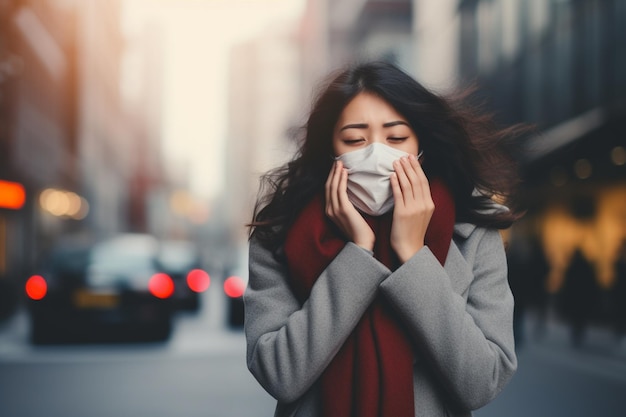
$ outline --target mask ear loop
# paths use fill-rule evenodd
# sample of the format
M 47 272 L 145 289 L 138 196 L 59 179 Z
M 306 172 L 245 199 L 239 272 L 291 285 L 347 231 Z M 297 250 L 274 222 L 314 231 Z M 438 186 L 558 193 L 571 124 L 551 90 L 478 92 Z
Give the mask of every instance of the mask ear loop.
M 416 158 L 418 162 L 422 163 L 423 155 L 423 150 L 419 152 Z

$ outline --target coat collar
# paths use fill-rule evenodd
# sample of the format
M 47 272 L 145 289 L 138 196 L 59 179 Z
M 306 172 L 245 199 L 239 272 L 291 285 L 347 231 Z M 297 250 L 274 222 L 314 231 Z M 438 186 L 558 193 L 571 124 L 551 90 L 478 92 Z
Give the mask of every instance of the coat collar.
M 464 239 L 467 239 L 476 228 L 477 226 L 473 224 L 469 223 L 456 223 L 454 227 L 454 233 Z
M 477 227 L 475 224 L 464 222 L 460 222 L 455 224 L 453 233 L 464 239 L 467 239 Z M 496 203 L 492 201 L 490 205 L 486 208 L 480 211 L 485 214 L 492 213 L 504 212 L 508 212 L 509 210 L 506 206 Z

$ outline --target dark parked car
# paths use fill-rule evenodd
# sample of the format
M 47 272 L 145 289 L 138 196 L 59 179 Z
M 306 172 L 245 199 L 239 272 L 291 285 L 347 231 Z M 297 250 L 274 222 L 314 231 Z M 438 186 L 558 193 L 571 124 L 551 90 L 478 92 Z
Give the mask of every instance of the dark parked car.
M 64 246 L 54 251 L 42 268 L 41 274 L 30 277 L 26 284 L 31 321 L 31 339 L 33 343 L 68 342 L 91 342 L 165 340 L 170 336 L 172 309 L 171 300 L 174 290 L 173 281 L 168 275 L 157 269 L 157 259 L 158 243 L 152 236 L 140 234 L 126 234 L 89 246 Z
M 160 243 L 159 256 L 160 269 L 169 275 L 174 280 L 175 290 L 173 296 L 173 301 L 177 309 L 189 311 L 199 311 L 201 300 L 200 294 L 208 290 L 210 283 L 210 276 L 202 267 L 201 257 L 196 245 L 189 241 L 165 240 Z

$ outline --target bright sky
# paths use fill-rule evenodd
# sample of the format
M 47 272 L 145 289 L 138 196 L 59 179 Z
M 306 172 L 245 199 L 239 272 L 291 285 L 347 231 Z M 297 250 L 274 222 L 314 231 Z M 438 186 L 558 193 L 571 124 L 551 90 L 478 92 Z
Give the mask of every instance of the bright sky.
M 124 0 L 125 18 L 123 23 L 126 34 L 138 33 L 146 22 L 156 22 L 163 30 L 163 55 L 164 69 L 163 112 L 164 152 L 180 166 L 189 170 L 191 190 L 198 196 L 211 198 L 219 193 L 224 183 L 223 175 L 225 130 L 227 119 L 227 94 L 228 54 L 230 46 L 255 36 L 273 23 L 297 18 L 303 12 L 304 0 Z

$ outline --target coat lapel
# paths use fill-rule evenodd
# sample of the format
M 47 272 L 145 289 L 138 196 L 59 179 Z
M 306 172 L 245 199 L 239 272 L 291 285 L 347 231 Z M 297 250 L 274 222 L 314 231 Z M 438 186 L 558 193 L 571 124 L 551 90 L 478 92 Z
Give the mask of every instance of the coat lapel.
M 467 291 L 473 279 L 473 272 L 471 267 L 466 261 L 458 247 L 455 239 L 453 239 L 450 246 L 444 267 L 447 273 L 450 278 L 452 287 L 455 292 L 467 299 Z M 468 238 L 475 228 L 475 226 L 467 223 L 460 223 L 455 226 L 455 235 L 463 241 Z

